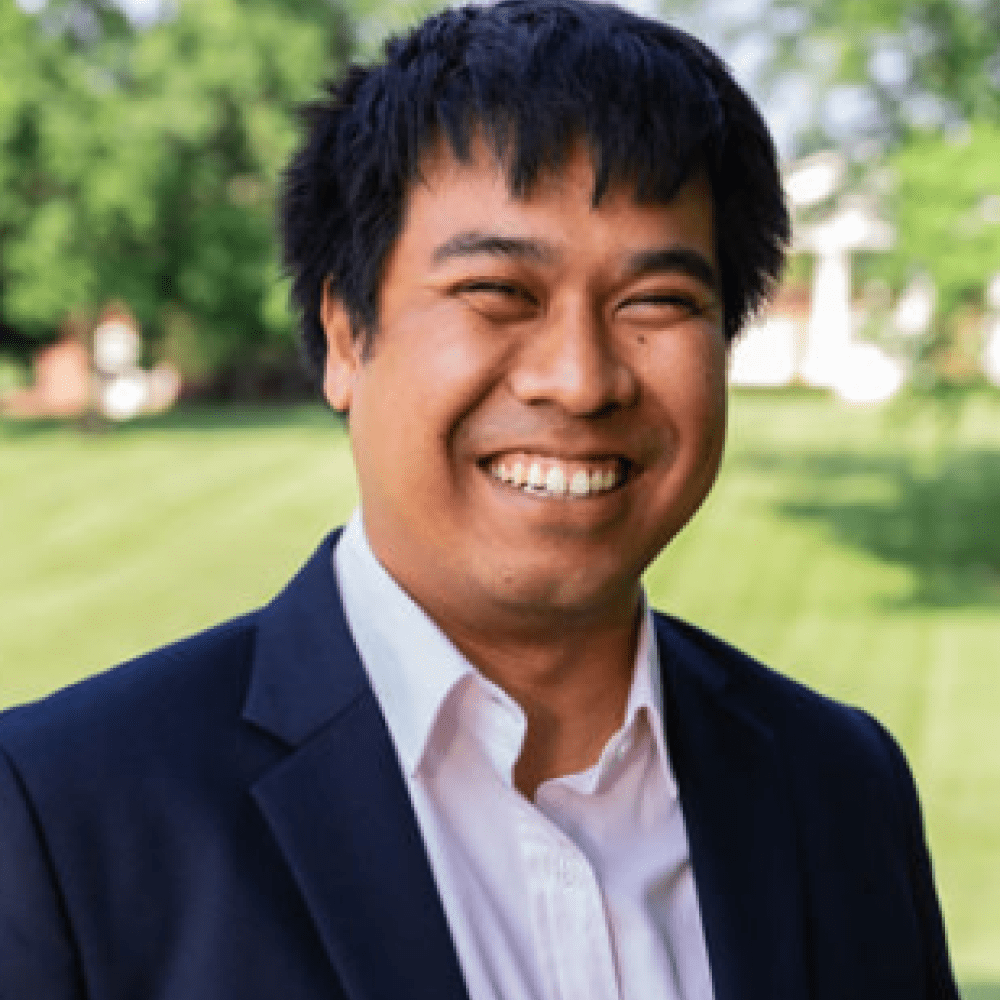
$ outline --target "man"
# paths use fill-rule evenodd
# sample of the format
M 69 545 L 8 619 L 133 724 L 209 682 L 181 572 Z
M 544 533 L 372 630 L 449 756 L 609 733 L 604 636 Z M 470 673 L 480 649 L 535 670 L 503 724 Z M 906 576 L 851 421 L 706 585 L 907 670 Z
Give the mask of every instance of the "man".
M 308 112 L 306 141 L 287 171 L 283 214 L 286 254 L 308 347 L 331 405 L 347 414 L 361 493 L 360 510 L 268 607 L 8 715 L 0 723 L 0 996 L 15 998 L 557 998 L 873 998 L 956 998 L 913 785 L 900 752 L 873 719 L 814 695 L 694 628 L 650 611 L 640 585 L 641 572 L 691 517 L 712 485 L 724 446 L 726 347 L 775 282 L 789 232 L 772 145 L 759 115 L 716 58 L 688 36 L 616 9 L 570 0 L 516 0 L 443 13 L 389 46 L 383 65 L 354 69 Z

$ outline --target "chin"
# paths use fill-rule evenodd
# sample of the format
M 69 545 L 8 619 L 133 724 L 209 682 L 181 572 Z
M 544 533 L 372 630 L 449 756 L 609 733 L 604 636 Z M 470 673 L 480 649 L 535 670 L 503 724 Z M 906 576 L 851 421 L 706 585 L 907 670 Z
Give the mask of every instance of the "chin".
M 493 592 L 496 603 L 528 621 L 561 619 L 630 616 L 634 611 L 640 590 L 638 574 L 620 571 L 609 573 L 591 566 L 558 571 L 550 561 L 543 567 L 522 568 L 521 572 L 502 573 Z

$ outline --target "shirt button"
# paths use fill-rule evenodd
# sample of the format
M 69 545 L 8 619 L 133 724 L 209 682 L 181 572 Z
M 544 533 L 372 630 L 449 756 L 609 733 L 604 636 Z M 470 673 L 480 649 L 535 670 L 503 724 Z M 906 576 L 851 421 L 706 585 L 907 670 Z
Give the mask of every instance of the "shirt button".
M 557 872 L 557 880 L 559 885 L 563 888 L 571 888 L 578 882 L 575 866 L 572 861 L 563 856 L 558 859 Z

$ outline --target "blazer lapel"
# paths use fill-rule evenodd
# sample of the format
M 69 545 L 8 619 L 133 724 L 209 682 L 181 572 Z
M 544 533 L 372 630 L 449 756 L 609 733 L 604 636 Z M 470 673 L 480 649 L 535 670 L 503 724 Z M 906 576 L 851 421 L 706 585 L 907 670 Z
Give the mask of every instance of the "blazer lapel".
M 720 643 L 710 654 L 677 624 L 658 616 L 657 630 L 664 685 L 665 728 L 684 813 L 711 968 L 716 1000 L 792 1000 L 809 996 L 801 873 L 793 814 L 786 776 L 773 734 L 742 704 L 724 660 L 739 655 Z
M 331 564 L 333 534 L 261 616 L 244 718 L 288 744 L 289 753 L 261 777 L 251 790 L 301 891 L 347 995 L 354 1000 L 396 1000 L 400 997 L 440 1000 L 468 1000 L 459 964 L 395 751 L 344 619 Z M 775 737 L 742 702 L 721 659 L 737 655 L 721 645 L 710 654 L 678 625 L 658 616 L 657 633 L 663 676 L 667 739 L 681 796 L 717 1000 L 792 1000 L 808 996 L 801 878 L 792 805 Z
M 388 732 L 344 619 L 330 559 L 336 536 L 331 536 L 281 595 L 262 612 L 252 678 L 243 717 L 288 743 L 291 752 L 262 776 L 252 790 L 306 902 L 347 995 L 354 1000 L 397 1000 L 401 997 L 441 1000 L 468 1000 L 464 982 L 409 796 Z

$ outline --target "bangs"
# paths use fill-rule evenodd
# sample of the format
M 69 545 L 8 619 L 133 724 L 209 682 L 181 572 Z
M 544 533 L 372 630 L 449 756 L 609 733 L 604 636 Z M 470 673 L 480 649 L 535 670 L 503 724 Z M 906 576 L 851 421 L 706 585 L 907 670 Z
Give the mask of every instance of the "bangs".
M 400 129 L 417 155 L 409 165 L 408 180 L 416 178 L 419 162 L 431 143 L 444 137 L 458 160 L 468 162 L 474 140 L 480 137 L 507 169 L 510 191 L 518 196 L 527 192 L 541 173 L 558 172 L 580 140 L 588 145 L 595 171 L 594 200 L 596 205 L 610 185 L 628 185 L 640 202 L 667 202 L 698 167 L 714 173 L 725 138 L 725 116 L 711 80 L 692 65 L 690 52 L 679 53 L 659 37 L 663 27 L 650 21 L 645 36 L 637 34 L 634 16 L 622 25 L 615 16 L 596 20 L 588 32 L 570 31 L 565 17 L 549 15 L 545 24 L 531 9 L 513 8 L 496 34 L 482 32 L 469 40 L 462 67 L 438 66 L 439 77 L 428 94 L 425 65 L 412 67 L 415 79 L 401 81 L 399 112 L 405 122 Z M 423 89 L 431 99 L 419 106 L 404 98 Z

